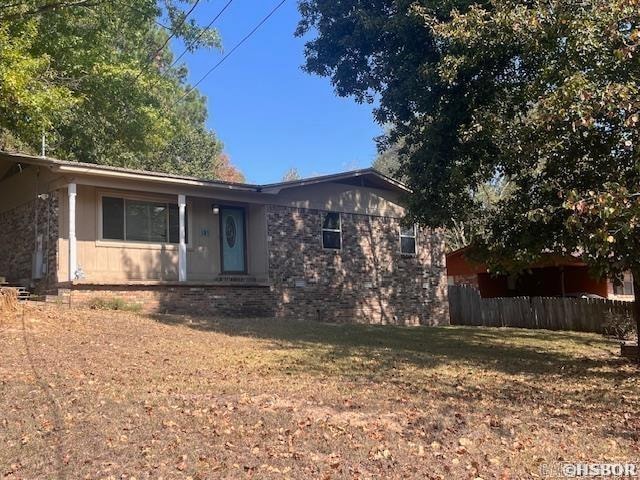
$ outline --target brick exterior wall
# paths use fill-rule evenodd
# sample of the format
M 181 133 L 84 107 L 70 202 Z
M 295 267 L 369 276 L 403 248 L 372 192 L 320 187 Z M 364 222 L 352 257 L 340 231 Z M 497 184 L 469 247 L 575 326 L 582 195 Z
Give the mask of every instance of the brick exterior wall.
M 57 192 L 51 192 L 47 199 L 35 199 L 29 202 L 4 212 L 0 213 L 0 243 L 2 250 L 0 257 L 0 276 L 4 276 L 11 282 L 22 283 L 28 286 L 32 283 L 33 256 L 35 251 L 36 241 L 36 232 L 34 227 L 36 220 L 36 208 L 37 214 L 38 234 L 43 236 L 43 253 L 47 269 L 42 279 L 34 282 L 37 291 L 49 291 L 54 288 L 57 282 L 57 265 L 58 257 L 57 253 L 58 231 L 58 212 L 59 204 Z
M 420 228 L 417 234 L 417 253 L 413 256 L 401 255 L 399 243 L 400 219 L 341 213 L 342 231 L 342 250 L 326 250 L 322 246 L 322 211 L 275 206 L 266 208 L 268 234 L 269 276 L 271 286 L 241 285 L 183 285 L 151 285 L 143 286 L 123 285 L 76 285 L 59 291 L 75 305 L 87 304 L 96 298 L 119 298 L 129 303 L 141 304 L 145 312 L 189 313 L 238 317 L 284 317 L 335 322 L 412 325 L 440 325 L 449 323 L 443 234 Z
M 200 287 L 188 286 L 125 286 L 111 285 L 105 286 L 77 285 L 70 288 L 62 288 L 58 290 L 62 302 L 70 301 L 71 305 L 80 306 L 86 306 L 96 299 L 120 299 L 131 305 L 135 304 L 140 305 L 143 312 L 150 313 L 179 313 L 203 315 L 238 317 L 271 317 L 275 316 L 274 297 L 269 287 L 259 286 L 213 286 L 209 285 Z
M 341 214 L 342 228 L 342 250 L 327 250 L 322 247 L 322 211 L 274 206 L 267 206 L 267 217 L 269 248 L 269 270 L 275 296 L 277 316 L 312 319 L 334 322 L 354 322 L 378 324 L 436 325 L 449 323 L 444 245 L 443 234 L 420 228 L 417 235 L 417 254 L 413 256 L 400 255 L 399 242 L 400 219 L 353 214 Z

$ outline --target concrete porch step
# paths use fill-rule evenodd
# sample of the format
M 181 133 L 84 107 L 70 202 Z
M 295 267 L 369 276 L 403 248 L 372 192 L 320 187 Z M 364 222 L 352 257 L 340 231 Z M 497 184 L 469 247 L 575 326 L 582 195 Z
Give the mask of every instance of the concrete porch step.
M 27 288 L 22 285 L 6 283 L 0 284 L 0 286 L 7 288 L 14 289 L 17 294 L 18 301 L 24 301 L 29 300 L 31 294 Z

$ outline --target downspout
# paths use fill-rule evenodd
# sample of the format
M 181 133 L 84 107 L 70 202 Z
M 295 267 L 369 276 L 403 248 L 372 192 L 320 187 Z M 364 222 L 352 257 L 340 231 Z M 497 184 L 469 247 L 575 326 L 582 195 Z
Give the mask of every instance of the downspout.
M 36 172 L 35 186 L 34 213 L 34 239 L 32 255 L 32 268 L 31 281 L 32 285 L 36 285 L 34 281 L 37 276 L 38 270 L 37 254 L 38 240 L 38 233 L 39 229 L 38 225 L 39 217 L 39 181 L 40 169 L 41 168 L 37 167 Z
M 49 268 L 50 240 L 51 230 L 50 226 L 51 222 L 51 194 L 48 194 L 47 203 L 47 216 L 46 239 L 46 249 L 43 255 L 43 276 L 46 277 L 46 282 L 48 285 L 49 279 Z
M 636 271 L 632 271 L 633 280 L 634 300 L 634 305 L 633 309 L 636 325 L 637 354 L 637 360 L 640 364 L 640 269 Z

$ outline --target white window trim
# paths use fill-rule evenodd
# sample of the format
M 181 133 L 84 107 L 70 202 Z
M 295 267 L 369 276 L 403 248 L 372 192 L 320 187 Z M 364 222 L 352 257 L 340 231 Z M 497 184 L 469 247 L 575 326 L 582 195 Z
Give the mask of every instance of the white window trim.
M 417 224 L 413 224 L 413 236 L 407 235 L 403 235 L 402 231 L 403 227 L 401 225 L 399 228 L 399 251 L 402 256 L 413 257 L 417 256 L 418 249 L 418 245 Z M 414 238 L 415 251 L 413 253 L 403 252 L 402 249 L 402 238 Z
M 103 197 L 120 198 L 126 200 L 132 200 L 172 204 L 178 205 L 178 201 L 177 196 L 170 196 L 152 195 L 115 191 L 103 190 L 98 192 L 97 197 L 97 235 L 96 246 L 111 247 L 121 247 L 145 249 L 179 250 L 179 243 L 161 242 L 152 242 L 127 240 L 107 239 L 103 238 L 103 222 L 102 201 Z M 193 238 L 192 233 L 193 218 L 191 201 L 187 200 L 186 210 L 189 220 L 187 228 L 189 242 L 185 245 L 191 250 Z M 125 237 L 126 239 L 126 222 L 124 226 Z
M 322 211 L 320 218 L 321 233 L 320 240 L 323 250 L 336 252 L 342 250 L 343 246 L 342 223 L 342 213 L 335 211 Z M 338 232 L 340 236 L 340 248 L 333 248 L 324 246 L 324 231 L 331 232 Z M 339 229 L 332 229 L 324 228 L 324 219 L 327 214 L 337 214 L 339 222 Z
M 634 296 L 634 290 L 633 277 L 631 272 L 623 272 L 622 284 L 617 286 L 613 280 L 612 283 L 612 291 L 613 295 L 620 297 L 630 297 Z M 624 289 L 625 282 L 631 282 L 630 287 L 631 287 L 631 291 L 627 293 Z M 615 288 L 622 288 L 622 293 L 617 293 Z

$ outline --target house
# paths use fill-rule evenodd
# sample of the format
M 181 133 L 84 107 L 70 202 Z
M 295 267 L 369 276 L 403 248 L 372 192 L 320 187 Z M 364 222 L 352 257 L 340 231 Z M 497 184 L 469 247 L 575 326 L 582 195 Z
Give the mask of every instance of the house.
M 265 185 L 256 185 L 216 181 L 0 152 L 0 275 L 43 292 L 62 295 L 73 304 L 85 303 L 97 297 L 116 297 L 141 304 L 146 311 L 189 312 L 236 316 L 269 316 L 396 324 L 440 324 L 449 322 L 443 232 L 402 225 L 406 186 L 371 169 Z
M 618 300 L 634 301 L 633 278 L 629 272 L 625 274 L 623 282 L 619 285 L 609 279 L 604 278 L 598 279 L 592 277 L 586 264 L 578 256 L 564 256 L 546 255 L 524 272 L 515 276 L 489 274 L 486 264 L 469 259 L 470 247 L 465 247 L 449 253 L 446 256 L 448 283 L 452 285 L 471 285 L 477 288 L 482 298 L 525 296 L 594 296 Z

